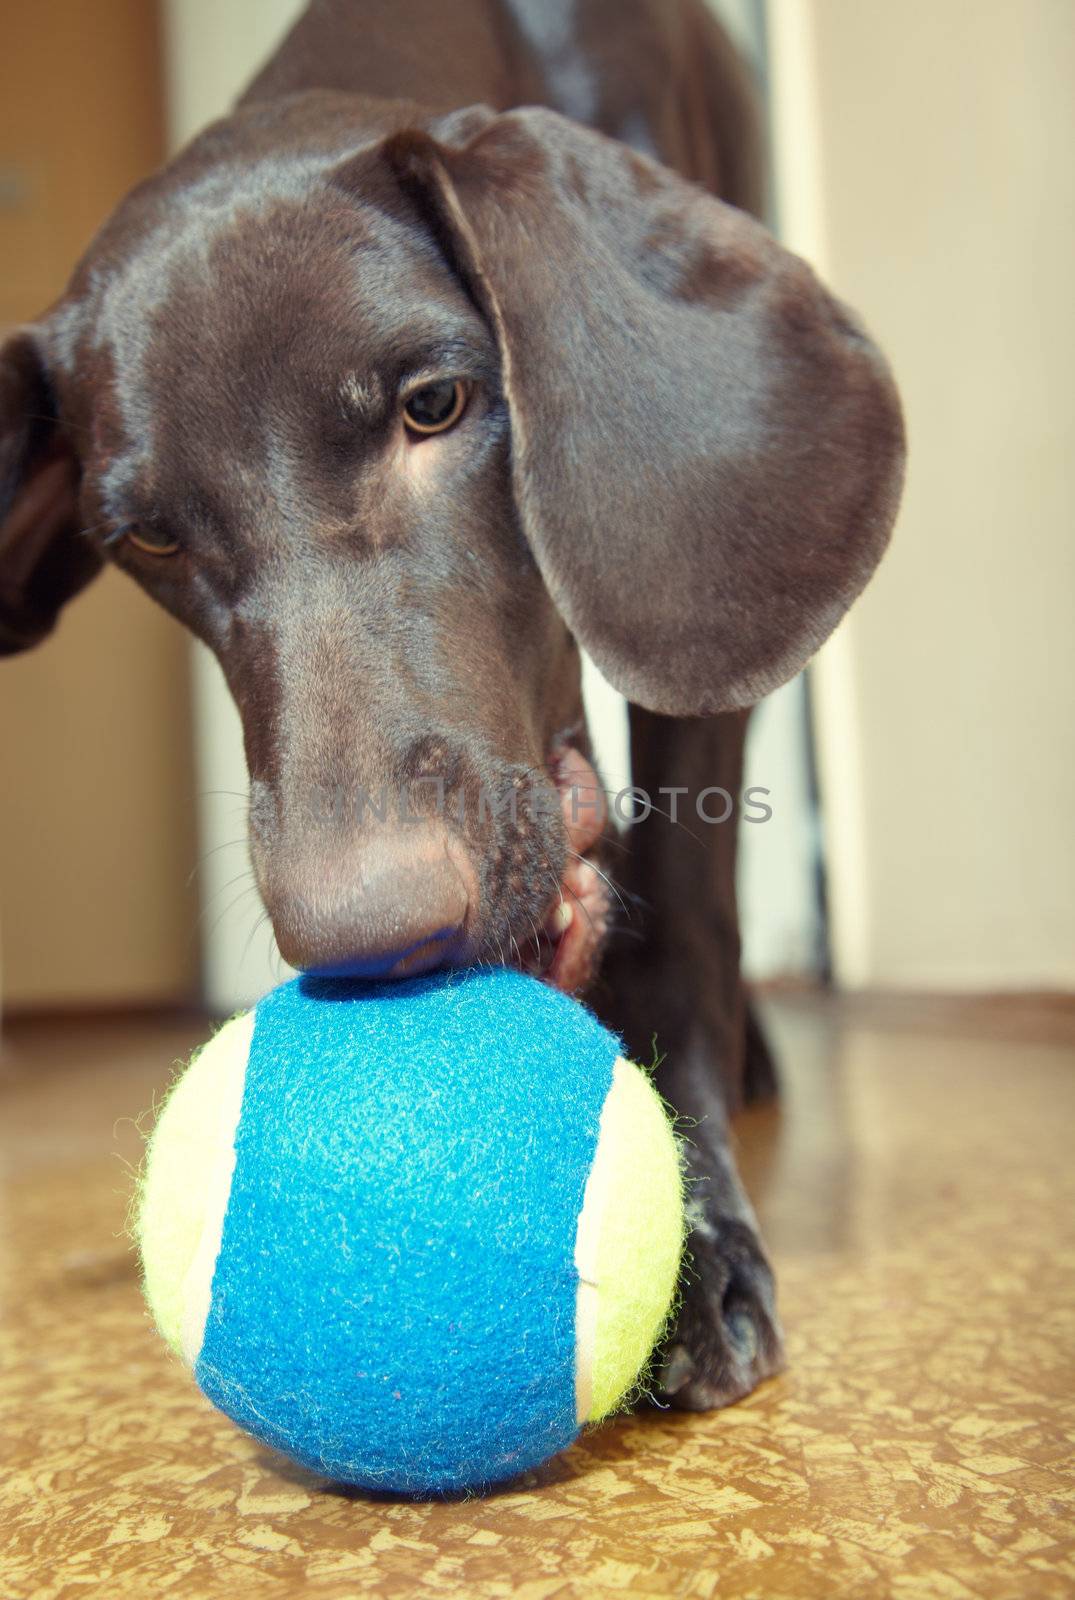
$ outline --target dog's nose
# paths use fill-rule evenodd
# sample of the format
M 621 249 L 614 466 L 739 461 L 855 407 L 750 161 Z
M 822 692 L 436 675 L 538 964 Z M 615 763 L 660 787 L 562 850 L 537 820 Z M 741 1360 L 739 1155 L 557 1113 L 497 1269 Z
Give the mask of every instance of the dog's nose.
M 465 946 L 467 913 L 477 883 L 465 857 L 440 830 L 414 825 L 365 842 L 330 864 L 295 857 L 270 874 L 266 896 L 281 954 L 293 966 L 317 976 L 379 978 L 405 976 L 460 960 Z

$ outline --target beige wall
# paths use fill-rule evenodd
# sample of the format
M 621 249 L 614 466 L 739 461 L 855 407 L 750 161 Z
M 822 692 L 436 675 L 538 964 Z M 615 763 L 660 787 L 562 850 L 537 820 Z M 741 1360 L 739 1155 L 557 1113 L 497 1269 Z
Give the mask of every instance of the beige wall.
M 1057 0 L 771 0 L 770 15 L 780 192 L 785 232 L 863 314 L 892 359 L 905 401 L 911 442 L 906 499 L 891 551 L 878 577 L 816 668 L 837 971 L 846 983 L 966 988 L 1075 987 L 1075 429 L 1073 421 L 1075 230 L 1075 4 Z
M 35 651 L 0 663 L 0 962 L 5 1008 L 95 1005 L 183 1000 L 193 994 L 197 968 L 197 901 L 188 879 L 195 859 L 186 638 L 125 576 L 110 570 L 70 607 L 57 635 Z
M 118 573 L 109 572 L 69 608 L 55 636 L 34 652 L 0 663 L 0 993 L 6 1008 L 169 1001 L 191 994 L 197 971 L 197 900 L 187 881 L 195 858 L 187 649 L 183 632 Z M 162 158 L 161 71 L 156 6 L 145 0 L 49 0 L 47 5 L 6 7 L 0 47 L 0 168 L 7 176 L 0 208 L 0 327 L 36 316 L 59 294 L 80 251 L 119 197 Z

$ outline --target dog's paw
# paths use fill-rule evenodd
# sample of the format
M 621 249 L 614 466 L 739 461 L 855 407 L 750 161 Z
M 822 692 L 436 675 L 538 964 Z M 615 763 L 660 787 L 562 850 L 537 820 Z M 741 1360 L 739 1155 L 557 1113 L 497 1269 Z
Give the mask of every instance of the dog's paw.
M 776 1312 L 773 1274 L 751 1224 L 739 1218 L 714 1217 L 708 1214 L 693 1216 L 680 1309 L 672 1332 L 662 1350 L 656 1375 L 658 1403 L 700 1412 L 729 1405 L 751 1392 L 759 1383 L 785 1366 L 782 1335 Z

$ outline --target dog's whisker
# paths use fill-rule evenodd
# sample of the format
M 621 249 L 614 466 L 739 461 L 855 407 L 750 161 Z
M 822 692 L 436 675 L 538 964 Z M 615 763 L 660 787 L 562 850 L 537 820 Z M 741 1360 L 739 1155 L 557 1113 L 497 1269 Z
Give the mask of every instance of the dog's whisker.
M 535 948 L 540 949 L 541 936 L 532 916 L 527 912 L 527 919 L 531 927 Z
M 254 939 L 259 931 L 269 920 L 269 914 L 267 910 L 262 910 L 248 933 L 238 965 L 237 971 L 241 971 L 249 953 Z
M 92 436 L 90 429 L 65 417 L 62 426 L 64 431 L 85 434 L 88 438 Z M 27 412 L 23 414 L 27 420 L 41 422 L 55 427 L 57 420 L 56 416 Z
M 251 881 L 249 886 L 256 887 L 249 867 L 246 867 L 223 884 L 216 888 L 204 903 L 200 915 L 204 917 L 224 893 L 248 877 Z
M 586 917 L 591 929 L 596 934 L 600 933 L 594 923 L 589 909 L 580 895 L 565 881 L 556 885 L 560 895 L 561 903 L 563 899 L 563 891 L 566 890 L 578 904 L 580 909 Z M 554 870 L 550 861 L 545 856 L 545 862 L 554 882 L 556 882 Z
M 569 850 L 567 854 L 583 865 L 587 866 L 597 874 L 616 897 L 629 919 L 631 914 L 626 901 L 618 888 L 610 877 L 605 873 L 590 859 L 574 851 Z
M 613 829 L 609 828 L 604 831 L 595 845 L 595 849 L 610 846 L 617 849 L 624 854 L 630 854 L 630 847 L 627 842 L 617 837 Z
M 226 917 L 230 915 L 242 902 L 249 894 L 257 892 L 257 887 L 255 883 L 251 882 L 221 911 L 212 924 L 205 932 L 205 938 L 208 942 L 216 933 Z M 199 924 L 202 918 L 198 918 Z
M 186 885 L 188 888 L 208 860 L 222 850 L 236 847 L 247 843 L 246 837 L 225 841 L 212 847 L 201 855 L 195 863 L 186 881 Z
M 220 797 L 233 798 L 245 804 L 249 802 L 249 793 L 229 790 L 230 789 L 200 789 L 197 796 L 201 799 L 215 798 Z
M 655 804 L 647 791 L 639 789 L 639 793 L 644 795 L 649 811 L 667 820 L 674 826 L 680 828 L 697 844 L 704 847 L 704 841 L 676 815 L 670 811 Z M 625 789 L 602 788 L 602 792 L 608 797 L 616 798 L 633 791 Z M 636 827 L 643 819 L 620 819 L 617 810 L 617 819 L 623 821 L 625 827 Z M 623 845 L 625 849 L 630 847 Z

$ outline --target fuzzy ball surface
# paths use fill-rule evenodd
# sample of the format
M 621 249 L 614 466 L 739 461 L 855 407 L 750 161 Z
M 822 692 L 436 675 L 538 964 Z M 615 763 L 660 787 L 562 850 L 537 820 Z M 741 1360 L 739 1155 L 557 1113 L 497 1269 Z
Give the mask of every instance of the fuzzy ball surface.
M 673 1303 L 684 1233 L 680 1163 L 670 1120 L 644 1072 L 623 1059 L 620 1042 L 581 1004 L 522 974 L 498 968 L 365 985 L 295 979 L 222 1028 L 175 1083 L 158 1118 L 147 1152 L 136 1224 L 150 1312 L 210 1400 L 245 1429 L 320 1474 L 363 1487 L 424 1495 L 483 1488 L 538 1464 L 573 1442 L 581 1426 L 616 1409 L 637 1386 Z

